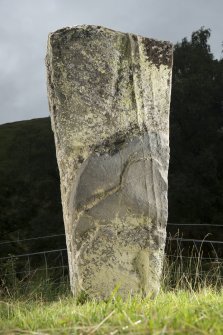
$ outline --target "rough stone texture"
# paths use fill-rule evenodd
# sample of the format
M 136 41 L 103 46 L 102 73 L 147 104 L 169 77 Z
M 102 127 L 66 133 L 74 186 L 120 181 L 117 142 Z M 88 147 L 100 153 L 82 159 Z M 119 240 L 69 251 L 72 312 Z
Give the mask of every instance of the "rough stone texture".
M 49 35 L 47 56 L 48 84 L 48 91 L 52 125 L 55 137 L 58 164 L 60 172 L 62 201 L 70 272 L 70 280 L 73 293 L 77 295 L 83 290 L 91 297 L 107 298 L 116 287 L 123 298 L 130 293 L 156 294 L 158 292 L 165 244 L 167 215 L 167 181 L 169 158 L 169 112 L 172 59 L 172 47 L 169 43 L 114 31 L 103 27 L 83 25 L 59 30 Z

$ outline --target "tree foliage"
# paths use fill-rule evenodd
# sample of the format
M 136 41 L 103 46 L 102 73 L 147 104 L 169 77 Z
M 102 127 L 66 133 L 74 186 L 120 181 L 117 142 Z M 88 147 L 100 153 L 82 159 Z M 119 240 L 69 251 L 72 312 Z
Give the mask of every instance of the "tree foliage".
M 174 222 L 190 222 L 213 223 L 217 224 L 223 222 L 223 199 L 222 195 L 223 187 L 223 162 L 222 158 L 223 140 L 223 104 L 223 64 L 222 60 L 215 60 L 210 51 L 210 45 L 207 43 L 210 36 L 210 30 L 202 28 L 192 33 L 191 40 L 184 39 L 174 47 L 174 59 L 172 89 L 172 96 L 170 120 L 171 129 L 170 134 L 170 141 L 171 153 L 169 177 L 169 221 Z

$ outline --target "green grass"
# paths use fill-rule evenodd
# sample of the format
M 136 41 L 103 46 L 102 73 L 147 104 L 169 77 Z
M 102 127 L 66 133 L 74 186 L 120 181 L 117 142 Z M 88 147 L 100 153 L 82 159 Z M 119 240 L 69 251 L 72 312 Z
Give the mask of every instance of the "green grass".
M 146 299 L 142 299 L 138 297 L 130 298 L 125 302 L 118 297 L 112 297 L 109 301 L 105 302 L 87 301 L 84 303 L 77 302 L 69 295 L 58 297 L 52 301 L 45 300 L 39 296 L 32 296 L 21 299 L 9 299 L 0 302 L 0 334 L 177 334 L 181 335 L 186 334 L 212 334 L 217 335 L 223 334 L 223 290 L 216 290 L 209 288 L 204 288 L 199 291 L 185 290 L 170 291 L 166 292 L 162 291 L 155 300 Z
M 203 264 L 201 256 L 193 254 L 189 259 L 180 257 L 173 260 L 165 259 L 162 281 L 162 290 L 155 300 L 147 298 L 143 299 L 138 296 L 124 301 L 115 292 L 107 302 L 103 301 L 100 302 L 89 300 L 83 295 L 76 301 L 71 295 L 69 291 L 68 277 L 57 271 L 48 278 L 49 270 L 43 276 L 43 271 L 37 271 L 29 277 L 25 276 L 19 280 L 13 273 L 9 276 L 6 270 L 6 274 L 2 281 L 2 293 L 0 290 L 0 334 L 79 334 L 163 334 L 177 334 L 182 335 L 195 334 L 204 334 L 223 335 L 223 307 L 222 264 L 209 262 L 208 268 Z

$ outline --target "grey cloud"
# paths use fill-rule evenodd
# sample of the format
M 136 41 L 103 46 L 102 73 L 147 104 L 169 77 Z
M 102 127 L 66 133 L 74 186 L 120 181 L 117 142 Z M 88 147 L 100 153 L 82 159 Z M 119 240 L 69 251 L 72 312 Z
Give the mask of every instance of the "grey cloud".
M 130 32 L 165 40 L 169 40 L 175 43 L 185 36 L 190 36 L 191 32 L 198 29 L 203 25 L 212 29 L 211 47 L 216 57 L 220 57 L 221 43 L 223 39 L 222 32 L 222 21 L 223 3 L 218 0 L 206 1 L 200 0 L 115 0 L 20 0 L 1 0 L 0 5 L 0 98 L 1 103 L 0 116 L 0 123 L 10 122 L 18 120 L 42 117 L 48 115 L 48 108 L 46 90 L 45 68 L 44 63 L 47 37 L 48 33 L 62 27 L 85 23 L 102 25 L 122 31 Z

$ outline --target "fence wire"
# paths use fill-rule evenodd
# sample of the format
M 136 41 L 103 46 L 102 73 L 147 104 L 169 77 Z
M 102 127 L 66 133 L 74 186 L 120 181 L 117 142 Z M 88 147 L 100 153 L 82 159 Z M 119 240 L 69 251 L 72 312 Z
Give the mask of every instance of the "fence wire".
M 35 273 L 43 271 L 45 272 L 47 277 L 49 271 L 56 271 L 60 269 L 63 271 L 63 278 L 65 274 L 65 269 L 69 269 L 66 260 L 64 262 L 64 254 L 67 250 L 67 248 L 60 248 L 58 249 L 46 250 L 20 254 L 10 255 L 0 258 L 0 261 L 6 261 L 10 260 L 16 262 L 18 258 L 27 258 L 28 260 L 26 264 L 24 264 L 23 268 L 26 268 L 28 264 L 28 270 L 18 271 L 14 268 L 14 270 L 10 272 L 6 272 L 4 276 L 9 276 L 26 275 L 31 276 L 35 275 Z M 190 261 L 192 260 L 201 262 L 206 261 L 215 264 L 219 265 L 219 269 L 223 270 L 222 269 L 223 262 L 223 258 L 219 258 L 216 254 L 216 257 L 202 257 L 202 255 L 197 256 L 188 256 L 179 254 L 164 254 L 167 259 L 173 258 L 177 261 L 183 259 Z M 223 241 L 216 240 L 196 239 L 176 237 L 172 237 L 168 236 L 166 239 L 171 242 L 171 241 L 182 242 L 187 242 L 195 244 L 197 243 L 201 244 L 209 244 L 211 245 L 216 244 L 220 245 L 223 244 Z M 18 239 L 13 241 L 0 241 L 0 246 L 19 243 L 27 242 L 31 241 L 63 237 L 65 238 L 65 233 L 60 233 L 62 234 L 57 234 L 41 236 L 34 237 L 22 239 Z M 30 261 L 30 257 L 36 256 L 38 255 L 43 256 L 45 261 L 45 267 L 41 267 L 33 269 L 31 269 Z M 200 224 L 184 223 L 168 223 L 168 225 L 173 226 L 200 226 L 223 227 L 223 225 Z M 47 257 L 48 254 L 54 254 L 58 253 L 57 257 L 54 260 L 54 265 L 56 261 L 61 263 L 61 265 L 52 266 L 48 266 L 48 262 Z M 182 275 L 186 274 L 192 276 L 201 276 L 205 274 L 206 277 L 210 277 L 214 274 L 210 274 L 204 271 L 199 271 L 199 273 L 197 274 L 182 272 Z M 221 280 L 223 279 L 222 275 L 217 277 Z
M 3 245 L 17 243 L 26 242 L 36 240 L 52 238 L 64 236 L 65 238 L 65 233 L 60 233 L 62 234 L 56 234 L 43 236 L 31 237 L 32 238 L 19 239 L 11 241 L 0 241 L 0 245 Z M 206 226 L 222 228 L 223 226 L 223 225 L 200 223 L 168 223 L 167 226 L 202 226 Z M 215 242 L 216 243 L 223 243 L 223 241 L 208 241 L 211 243 Z M 200 240 L 192 239 L 194 241 L 202 241 L 204 240 Z M 170 239 L 170 237 L 167 237 L 167 239 Z M 181 240 L 185 240 L 187 239 L 183 239 Z M 173 238 L 172 239 L 173 241 Z

